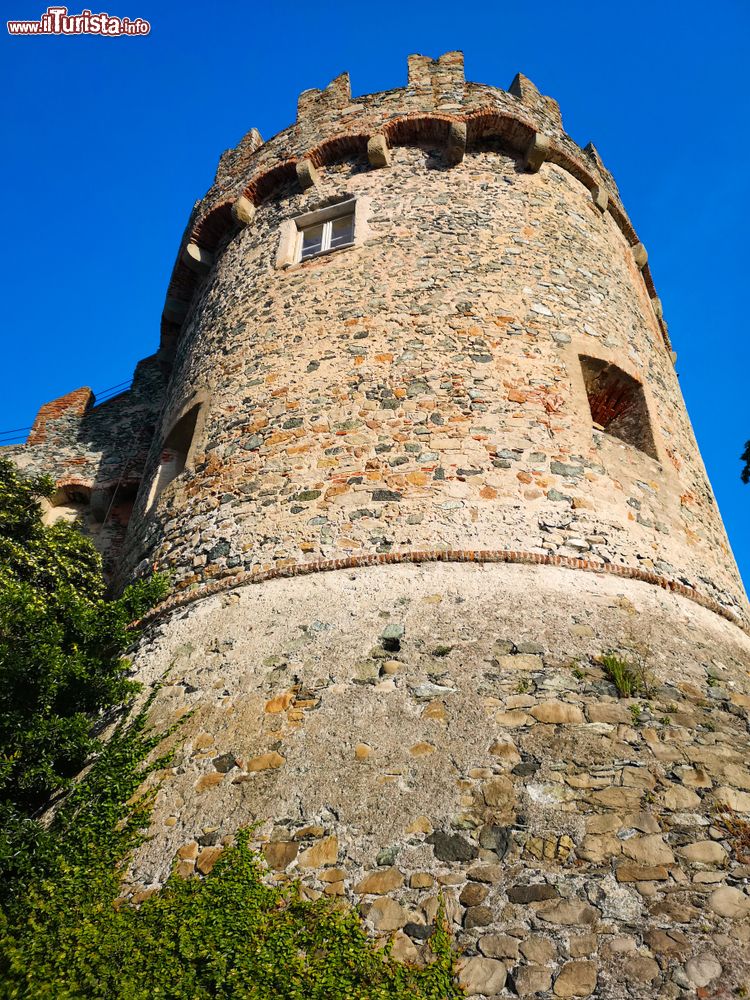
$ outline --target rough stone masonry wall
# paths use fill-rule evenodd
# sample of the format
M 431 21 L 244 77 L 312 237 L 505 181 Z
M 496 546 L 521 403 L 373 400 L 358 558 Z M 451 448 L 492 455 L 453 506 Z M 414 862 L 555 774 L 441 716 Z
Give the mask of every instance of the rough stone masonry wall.
M 0 448 L 0 455 L 10 458 L 27 475 L 50 475 L 59 487 L 56 502 L 63 511 L 66 503 L 65 490 L 73 490 L 87 498 L 78 511 L 84 530 L 103 555 L 105 572 L 112 578 L 119 569 L 121 550 L 132 510 L 134 497 L 142 478 L 144 466 L 165 397 L 165 373 L 158 357 L 150 357 L 138 363 L 131 386 L 121 393 L 98 404 L 92 391 L 87 387 L 76 390 L 44 405 L 37 414 L 26 444 Z M 55 508 L 47 512 L 47 520 L 55 520 Z
M 393 148 L 391 167 L 373 171 L 364 158 L 351 157 L 321 172 L 319 184 L 304 193 L 289 187 L 258 209 L 253 225 L 234 233 L 208 275 L 181 334 L 161 434 L 196 392 L 206 398 L 206 419 L 193 470 L 170 484 L 149 513 L 141 493 L 130 566 L 143 558 L 174 571 L 178 589 L 200 584 L 228 573 L 280 570 L 321 560 L 423 550 L 519 550 L 625 566 L 689 585 L 740 617 L 745 614 L 745 599 L 652 305 L 628 244 L 610 214 L 598 211 L 585 187 L 554 163 L 533 174 L 490 141 L 469 149 L 462 163 L 447 169 L 440 146 Z M 579 355 L 612 361 L 644 385 L 658 458 L 593 429 Z M 281 223 L 345 193 L 369 207 L 365 241 L 349 250 L 282 270 L 275 268 Z
M 305 897 L 331 896 L 359 908 L 374 935 L 394 942 L 394 954 L 405 961 L 430 961 L 429 938 L 442 892 L 449 925 L 462 952 L 460 979 L 470 996 L 643 997 L 731 997 L 750 987 L 750 641 L 739 629 L 693 602 L 646 584 L 549 567 L 410 565 L 330 573 L 245 587 L 200 602 L 153 625 L 135 652 L 134 664 L 147 686 L 167 674 L 152 709 L 151 723 L 162 731 L 192 711 L 174 736 L 176 760 L 153 779 L 160 784 L 148 839 L 134 859 L 123 892 L 137 902 L 164 882 L 174 856 L 181 877 L 205 876 L 240 826 L 257 823 L 255 842 L 265 855 L 272 881 L 300 880 Z M 646 670 L 649 692 L 622 699 L 593 657 L 613 647 Z
M 3 448 L 2 452 L 31 474 L 48 474 L 59 483 L 74 482 L 94 490 L 111 488 L 124 474 L 139 478 L 150 445 L 155 423 L 162 407 L 165 389 L 164 371 L 156 355 L 139 362 L 130 388 L 99 405 L 90 388 L 78 389 L 44 405 L 37 414 L 26 444 Z
M 171 371 L 168 384 L 118 405 L 98 451 L 85 432 L 100 416 L 78 397 L 39 416 L 45 435 L 15 453 L 26 467 L 63 476 L 83 461 L 93 484 L 124 464 L 118 423 L 143 427 L 149 453 L 138 450 L 139 492 L 119 579 L 154 566 L 172 571 L 176 597 L 156 612 L 132 659 L 145 688 L 164 680 L 151 709 L 151 722 L 165 733 L 176 720 L 174 765 L 161 775 L 149 839 L 134 856 L 122 893 L 136 902 L 163 884 L 175 853 L 181 876 L 205 876 L 241 826 L 253 823 L 273 880 L 299 879 L 307 896 L 324 894 L 359 906 L 370 928 L 405 961 L 430 961 L 428 940 L 442 893 L 461 958 L 461 982 L 471 996 L 728 997 L 750 991 L 750 645 L 747 603 L 683 404 L 646 257 L 595 149 L 580 150 L 563 131 L 557 104 L 519 76 L 508 93 L 465 82 L 460 54 L 410 58 L 408 87 L 352 100 L 346 76 L 300 97 L 298 122 L 264 145 L 254 130 L 222 158 L 214 186 L 191 215 L 170 285 L 153 373 Z M 356 197 L 362 225 L 354 248 L 286 268 L 275 267 L 283 223 L 343 196 Z M 636 427 L 643 451 L 593 426 L 580 356 L 591 384 L 642 385 L 649 427 Z M 175 421 L 198 401 L 204 406 L 187 468 L 148 506 L 161 452 Z M 615 649 L 646 676 L 649 690 L 621 699 L 596 657 Z M 610 402 L 605 393 L 594 406 L 603 420 Z

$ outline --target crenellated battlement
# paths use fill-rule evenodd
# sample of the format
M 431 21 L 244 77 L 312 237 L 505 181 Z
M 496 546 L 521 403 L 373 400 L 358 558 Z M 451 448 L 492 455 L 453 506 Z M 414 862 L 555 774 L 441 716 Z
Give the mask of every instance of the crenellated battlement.
M 191 217 L 168 289 L 162 324 L 162 341 L 166 350 L 172 350 L 188 312 L 201 268 L 192 265 L 203 254 L 209 254 L 240 225 L 252 224 L 257 207 L 289 183 L 296 183 L 303 190 L 314 185 L 321 167 L 332 167 L 354 155 L 366 153 L 373 169 L 388 163 L 388 147 L 431 141 L 443 144 L 448 165 L 457 166 L 476 143 L 495 138 L 521 157 L 529 171 L 541 170 L 544 163 L 553 163 L 567 171 L 589 190 L 594 205 L 602 212 L 609 212 L 632 247 L 641 245 L 621 203 L 615 182 L 591 142 L 582 150 L 564 131 L 558 102 L 542 94 L 530 80 L 519 72 L 506 90 L 465 82 L 463 53 L 451 51 L 436 59 L 420 55 L 409 56 L 407 87 L 352 99 L 349 75 L 343 72 L 324 89 L 309 89 L 300 94 L 296 124 L 263 144 L 257 130 L 252 128 L 235 149 L 223 153 L 214 184 Z M 642 269 L 645 286 L 654 303 L 667 353 L 672 350 L 650 269 L 646 263 Z
M 303 123 L 332 111 L 341 111 L 351 103 L 351 87 L 349 73 L 345 72 L 336 77 L 325 89 L 321 90 L 313 88 L 303 91 L 298 98 L 297 113 L 297 123 Z
M 408 57 L 408 77 L 407 90 L 434 103 L 435 110 L 448 112 L 459 110 L 463 104 L 465 88 L 464 61 L 463 52 L 453 51 L 444 54 L 437 59 L 415 54 Z

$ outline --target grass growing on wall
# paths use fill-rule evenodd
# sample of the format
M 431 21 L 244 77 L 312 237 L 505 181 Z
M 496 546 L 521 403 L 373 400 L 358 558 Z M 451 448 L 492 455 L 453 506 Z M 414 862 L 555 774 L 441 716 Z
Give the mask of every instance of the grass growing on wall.
M 606 677 L 614 684 L 619 697 L 630 698 L 642 695 L 647 696 L 650 690 L 649 679 L 643 667 L 631 663 L 615 653 L 610 652 L 603 654 L 599 659 Z

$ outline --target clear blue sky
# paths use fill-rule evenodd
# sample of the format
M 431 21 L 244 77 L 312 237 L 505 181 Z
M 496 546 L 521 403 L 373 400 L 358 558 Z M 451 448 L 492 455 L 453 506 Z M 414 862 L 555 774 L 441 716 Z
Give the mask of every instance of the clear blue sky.
M 552 0 L 529 2 L 358 2 L 155 3 L 149 0 L 86 0 L 91 10 L 150 20 L 153 32 L 146 38 L 1 37 L 0 84 L 4 154 L 0 160 L 5 231 L 0 247 L 4 291 L 4 364 L 0 404 L 0 430 L 30 424 L 39 404 L 84 384 L 100 390 L 128 378 L 136 361 L 156 348 L 165 289 L 188 212 L 212 181 L 218 156 L 255 125 L 266 139 L 294 120 L 297 94 L 349 69 L 355 95 L 405 84 L 407 54 L 464 49 L 468 79 L 505 87 L 519 69 L 560 102 L 567 131 L 581 144 L 594 140 L 619 185 L 626 207 L 647 249 L 676 350 L 682 387 L 738 561 L 750 582 L 750 488 L 741 485 L 739 455 L 749 434 L 747 310 L 748 49 L 750 10 L 747 0 L 664 0 L 653 5 Z M 6 0 L 3 18 L 37 19 L 42 3 Z

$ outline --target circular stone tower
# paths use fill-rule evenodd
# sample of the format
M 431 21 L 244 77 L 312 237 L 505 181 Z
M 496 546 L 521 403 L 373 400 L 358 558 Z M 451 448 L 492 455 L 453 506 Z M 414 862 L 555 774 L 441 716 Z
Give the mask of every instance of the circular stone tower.
M 440 890 L 463 957 L 461 977 L 469 995 L 677 996 L 742 986 L 750 973 L 750 859 L 745 836 L 750 829 L 748 605 L 679 390 L 671 347 L 646 256 L 595 147 L 580 148 L 564 133 L 558 106 L 519 74 L 508 91 L 465 82 L 460 52 L 435 60 L 413 55 L 406 88 L 352 99 L 347 75 L 300 96 L 297 123 L 264 144 L 255 129 L 221 159 L 215 183 L 191 217 L 175 266 L 163 318 L 161 359 L 169 368 L 163 408 L 127 535 L 121 577 L 148 565 L 172 571 L 176 595 L 155 614 L 134 657 L 143 681 L 166 680 L 151 709 L 155 725 L 167 727 L 188 710 L 174 767 L 161 779 L 150 838 L 132 862 L 128 893 L 163 884 L 178 849 L 181 875 L 205 874 L 239 827 L 253 822 L 273 879 L 300 878 L 307 893 L 346 897 L 404 961 L 425 961 Z

